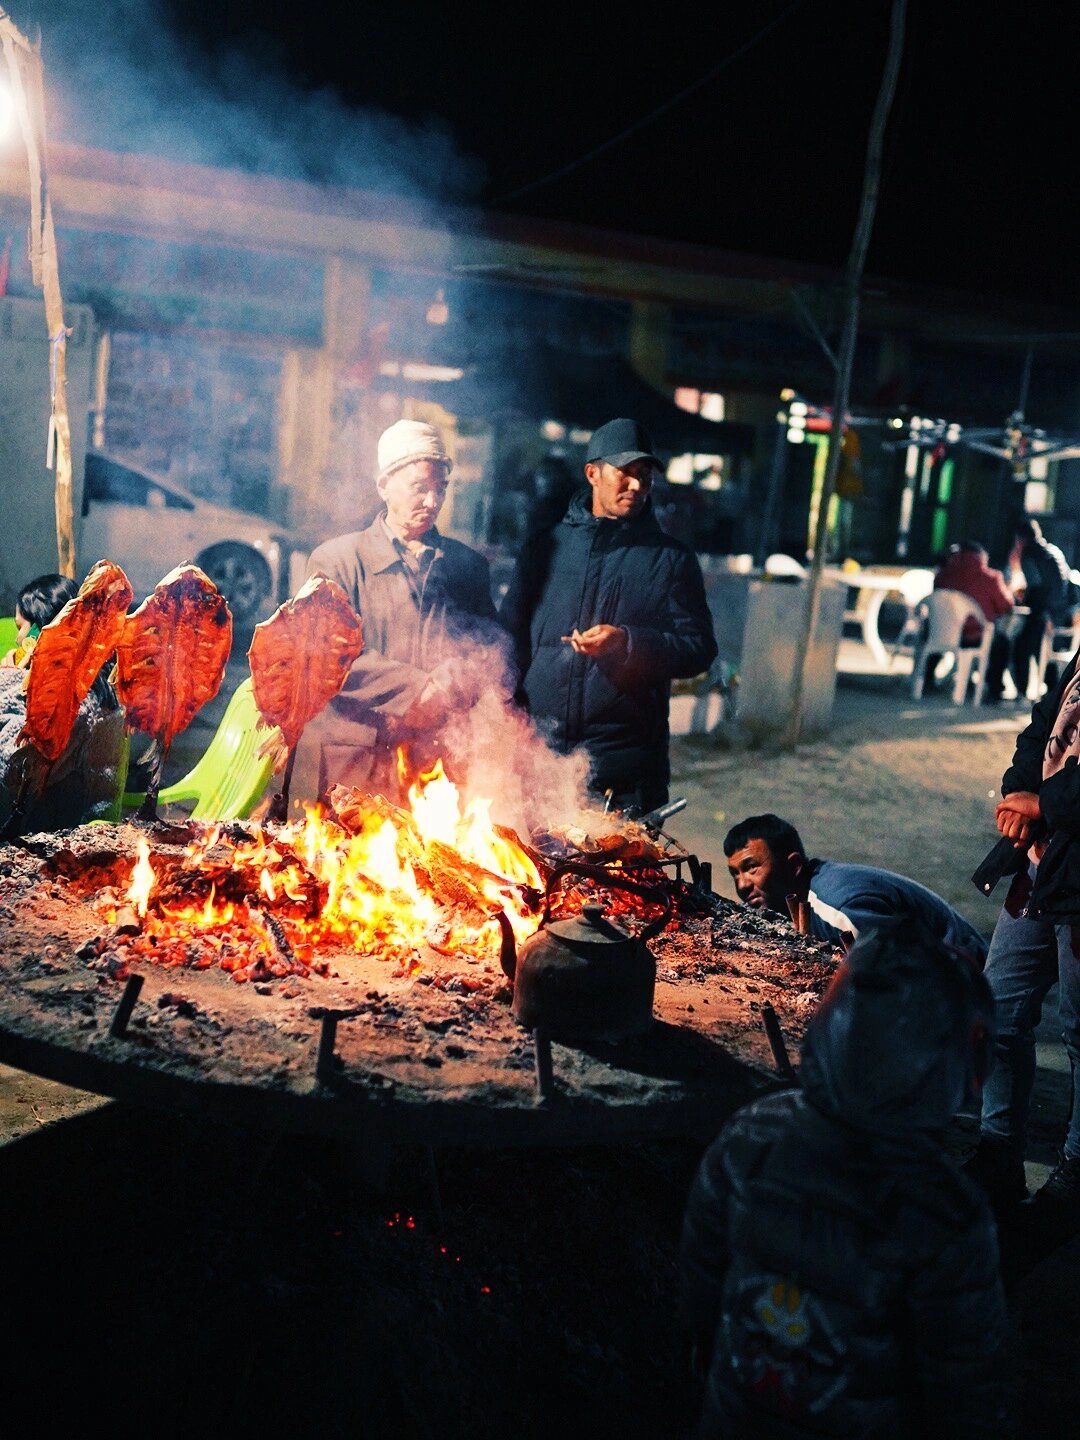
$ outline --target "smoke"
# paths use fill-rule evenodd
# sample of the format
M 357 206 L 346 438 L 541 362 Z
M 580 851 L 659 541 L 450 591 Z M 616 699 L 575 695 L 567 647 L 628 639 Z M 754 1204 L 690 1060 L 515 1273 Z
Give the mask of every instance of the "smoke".
M 512 681 L 503 646 L 485 639 L 458 641 L 458 651 L 451 663 L 453 686 L 460 705 L 444 729 L 450 771 L 464 802 L 475 799 L 491 801 L 491 819 L 522 834 L 578 822 L 590 802 L 587 790 L 589 762 L 584 752 L 567 755 L 552 750 L 525 712 L 512 701 Z
M 281 43 L 249 31 L 233 43 L 202 47 L 181 28 L 176 6 L 160 0 L 113 0 L 108 6 L 86 0 L 41 0 L 6 6 L 16 23 L 33 33 L 40 24 L 51 140 L 324 183 L 371 189 L 421 200 L 464 199 L 479 193 L 485 178 L 482 164 L 459 154 L 449 127 L 434 116 L 418 125 L 370 107 L 353 109 L 333 89 L 306 87 L 293 76 L 302 72 L 302 60 Z M 388 63 L 384 58 L 359 51 L 357 68 Z M 327 24 L 313 7 L 310 25 Z

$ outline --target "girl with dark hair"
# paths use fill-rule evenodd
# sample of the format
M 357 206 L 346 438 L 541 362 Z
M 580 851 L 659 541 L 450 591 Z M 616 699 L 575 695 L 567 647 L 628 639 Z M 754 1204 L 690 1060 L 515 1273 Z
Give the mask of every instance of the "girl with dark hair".
M 0 660 L 0 666 L 7 668 L 26 668 L 41 629 L 55 618 L 69 601 L 77 595 L 77 586 L 73 580 L 59 574 L 52 573 L 37 577 L 22 588 L 16 602 L 15 615 L 19 644 Z

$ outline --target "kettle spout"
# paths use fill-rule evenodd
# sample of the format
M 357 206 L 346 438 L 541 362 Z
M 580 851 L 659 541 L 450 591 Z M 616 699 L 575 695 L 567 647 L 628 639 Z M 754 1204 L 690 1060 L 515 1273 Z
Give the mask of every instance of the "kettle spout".
M 515 937 L 509 918 L 502 909 L 494 912 L 494 917 L 499 923 L 501 931 L 501 943 L 500 960 L 501 968 L 512 983 L 516 974 L 517 959 Z

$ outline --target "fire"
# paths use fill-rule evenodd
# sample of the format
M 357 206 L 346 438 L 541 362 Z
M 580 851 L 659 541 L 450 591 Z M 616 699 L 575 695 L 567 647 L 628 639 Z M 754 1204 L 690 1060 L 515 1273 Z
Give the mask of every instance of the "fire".
M 399 810 L 377 797 L 356 797 L 359 808 L 346 826 L 318 809 L 308 809 L 305 820 L 273 828 L 211 826 L 186 848 L 181 869 L 156 875 L 142 836 L 127 895 L 152 934 L 179 940 L 196 936 L 209 944 L 224 925 L 247 919 L 254 936 L 249 947 L 269 949 L 272 974 L 317 965 L 320 944 L 395 960 L 408 972 L 420 967 L 423 946 L 472 963 L 496 960 L 502 935 L 494 912 L 506 913 L 519 941 L 538 926 L 537 895 L 544 883 L 532 859 L 511 834 L 492 824 L 489 801 L 470 801 L 463 808 L 459 791 L 438 763 L 409 787 L 410 808 Z M 240 961 L 227 967 L 239 972 L 247 967 Z
M 150 862 L 150 849 L 145 837 L 140 836 L 137 845 L 137 855 L 127 896 L 135 908 L 138 915 L 143 918 L 147 915 L 149 899 L 157 880 L 156 874 Z

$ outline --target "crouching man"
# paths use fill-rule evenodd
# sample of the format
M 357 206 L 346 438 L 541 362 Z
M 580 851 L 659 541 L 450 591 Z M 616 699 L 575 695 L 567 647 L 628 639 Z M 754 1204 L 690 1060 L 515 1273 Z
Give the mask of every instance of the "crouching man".
M 816 938 L 846 944 L 882 922 L 899 917 L 921 925 L 936 939 L 965 953 L 981 968 L 987 956 L 987 942 L 976 929 L 940 897 L 917 882 L 885 870 L 862 865 L 808 858 L 798 832 L 791 824 L 772 813 L 746 818 L 729 831 L 723 843 L 729 871 L 740 900 L 747 905 L 788 915 L 787 896 L 792 895 L 810 906 L 810 933 Z
M 973 966 L 909 924 L 894 922 L 861 938 L 848 954 L 806 1032 L 800 1070 L 801 1089 L 759 1099 L 736 1114 L 705 1155 L 689 1196 L 681 1248 L 682 1307 L 706 1390 L 698 1440 L 792 1440 L 796 1437 L 998 1437 L 1008 1434 L 1013 1401 L 1009 1380 L 1007 1320 L 993 1219 L 986 1197 L 946 1155 L 941 1139 L 954 1113 L 977 1096 L 991 1058 L 993 1007 L 987 982 Z

